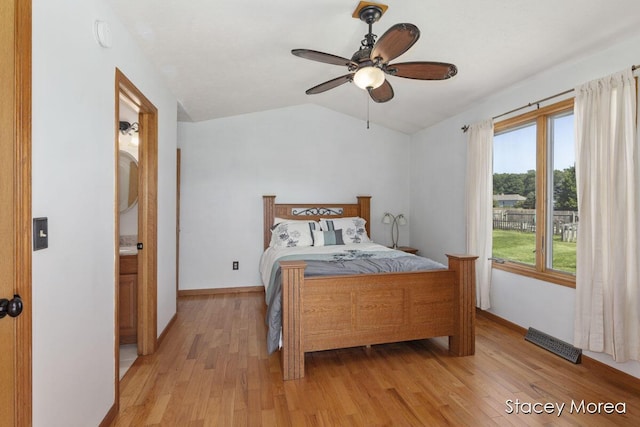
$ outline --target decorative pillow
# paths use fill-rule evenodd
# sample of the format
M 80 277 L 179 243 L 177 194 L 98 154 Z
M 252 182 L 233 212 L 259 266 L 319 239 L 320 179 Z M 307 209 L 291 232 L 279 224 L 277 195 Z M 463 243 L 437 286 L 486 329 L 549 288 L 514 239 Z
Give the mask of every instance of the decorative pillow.
M 313 230 L 314 246 L 344 245 L 342 229 L 326 231 L 317 230 Z
M 330 219 L 324 218 L 320 219 L 320 226 L 323 231 L 329 231 L 342 229 L 343 240 L 345 244 L 352 243 L 363 243 L 371 241 L 367 234 L 365 226 L 366 222 L 363 218 L 357 217 L 348 217 L 346 218 L 340 218 Z
M 277 247 L 294 247 L 313 246 L 313 236 L 312 231 L 321 229 L 316 221 L 305 221 L 283 220 L 272 227 L 272 234 L 270 246 Z

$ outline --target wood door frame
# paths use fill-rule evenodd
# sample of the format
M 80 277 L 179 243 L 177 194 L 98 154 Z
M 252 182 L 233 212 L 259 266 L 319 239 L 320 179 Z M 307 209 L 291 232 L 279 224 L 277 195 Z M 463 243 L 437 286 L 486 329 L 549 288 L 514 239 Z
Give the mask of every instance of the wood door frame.
M 154 353 L 157 346 L 157 210 L 158 118 L 157 109 L 144 95 L 117 67 L 115 73 L 115 121 L 114 125 L 115 135 L 114 155 L 115 163 L 115 176 L 118 176 L 119 130 L 119 106 L 121 97 L 139 112 L 139 159 L 138 224 L 138 241 L 143 243 L 144 247 L 138 253 L 138 308 L 138 355 L 148 355 Z M 116 243 L 114 268 L 115 274 L 115 341 L 114 345 L 115 361 L 115 387 L 116 391 L 115 408 L 119 408 L 119 308 L 117 302 L 119 298 L 119 249 Z M 119 183 L 116 177 L 116 185 L 114 209 L 115 232 L 114 241 L 119 242 L 119 212 L 118 205 Z
M 176 199 L 176 314 L 178 311 L 179 279 L 179 266 L 180 232 L 180 201 L 181 193 L 180 195 L 181 177 L 181 149 L 178 147 L 176 160 L 177 166 L 176 180 L 177 184 Z
M 5 5 L 1 20 L 3 42 L 1 48 L 0 65 L 6 78 L 3 82 L 3 96 L 1 101 L 2 133 L 2 144 L 11 155 L 1 159 L 4 171 L 11 174 L 9 180 L 11 187 L 6 189 L 8 197 L 13 199 L 8 233 L 9 237 L 7 244 L 13 256 L 8 266 L 12 274 L 1 279 L 12 281 L 14 285 L 14 292 L 20 294 L 25 308 L 20 316 L 14 319 L 3 319 L 4 322 L 14 322 L 13 339 L 8 348 L 13 354 L 15 383 L 8 395 L 13 395 L 13 413 L 3 419 L 12 421 L 17 426 L 28 426 L 32 424 L 32 251 L 31 243 L 32 187 L 31 177 L 32 141 L 31 127 L 32 117 L 32 0 L 12 0 Z

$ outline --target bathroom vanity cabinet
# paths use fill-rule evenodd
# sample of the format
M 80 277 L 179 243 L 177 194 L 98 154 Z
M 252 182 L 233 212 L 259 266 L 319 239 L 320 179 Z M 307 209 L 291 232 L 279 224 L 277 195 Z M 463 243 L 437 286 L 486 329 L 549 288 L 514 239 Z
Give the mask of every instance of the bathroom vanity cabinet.
M 120 344 L 129 344 L 137 342 L 137 264 L 137 255 L 120 255 L 119 261 L 120 263 L 119 270 L 119 320 Z

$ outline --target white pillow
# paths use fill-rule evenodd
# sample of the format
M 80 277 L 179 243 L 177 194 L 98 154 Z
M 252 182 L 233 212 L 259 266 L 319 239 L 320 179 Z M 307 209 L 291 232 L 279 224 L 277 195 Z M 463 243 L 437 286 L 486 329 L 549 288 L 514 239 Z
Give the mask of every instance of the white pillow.
M 329 231 L 342 229 L 342 236 L 345 244 L 354 243 L 365 243 L 371 241 L 367 234 L 365 226 L 366 222 L 363 218 L 357 217 L 347 217 L 345 218 L 324 218 L 320 219 L 320 228 L 324 231 Z
M 272 234 L 270 246 L 275 247 L 296 247 L 313 246 L 313 237 L 312 230 L 320 230 L 319 223 L 312 221 L 283 220 L 272 227 Z

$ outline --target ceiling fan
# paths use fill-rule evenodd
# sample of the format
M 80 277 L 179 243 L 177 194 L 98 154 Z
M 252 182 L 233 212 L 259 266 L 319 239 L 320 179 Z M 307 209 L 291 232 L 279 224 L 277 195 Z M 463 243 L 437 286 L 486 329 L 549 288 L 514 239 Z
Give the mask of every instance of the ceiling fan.
M 389 62 L 406 52 L 409 48 L 413 46 L 420 36 L 420 31 L 414 24 L 402 23 L 394 25 L 389 29 L 376 41 L 377 36 L 372 33 L 372 25 L 379 20 L 389 6 L 361 1 L 353 14 L 353 18 L 358 18 L 368 24 L 369 31 L 364 37 L 359 48 L 350 59 L 309 49 L 292 49 L 291 54 L 302 58 L 335 65 L 342 65 L 348 68 L 349 73 L 325 82 L 306 90 L 306 94 L 318 94 L 334 88 L 348 82 L 352 82 L 362 89 L 367 90 L 370 96 L 375 102 L 382 103 L 391 100 L 394 96 L 393 88 L 387 80 L 385 74 L 398 77 L 421 80 L 442 80 L 450 78 L 457 74 L 457 66 L 448 63 L 419 61 L 390 64 Z

